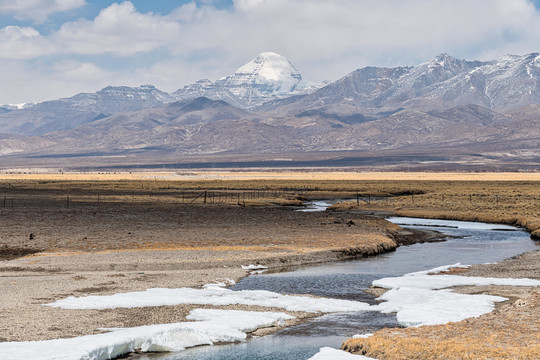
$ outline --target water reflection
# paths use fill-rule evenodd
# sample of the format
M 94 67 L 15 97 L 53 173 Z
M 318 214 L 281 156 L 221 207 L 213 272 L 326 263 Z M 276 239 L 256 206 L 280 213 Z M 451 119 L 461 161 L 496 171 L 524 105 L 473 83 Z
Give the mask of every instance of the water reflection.
M 396 222 L 408 222 L 410 227 L 418 227 L 436 230 L 455 237 L 444 242 L 417 244 L 399 248 L 394 252 L 358 260 L 294 267 L 285 272 L 270 272 L 245 278 L 231 289 L 239 291 L 246 289 L 266 290 L 289 294 L 306 294 L 376 303 L 375 297 L 363 291 L 376 279 L 403 274 L 455 263 L 472 264 L 495 262 L 528 251 L 536 249 L 536 245 L 528 233 L 514 228 L 505 230 L 517 231 L 495 231 L 493 225 L 485 226 L 474 223 L 465 223 L 457 224 L 440 220 L 429 220 L 422 224 L 422 219 L 407 220 L 402 218 L 392 220 Z M 191 349 L 175 354 L 146 356 L 147 359 L 177 360 L 184 359 L 216 359 L 231 360 L 248 359 L 252 360 L 271 359 L 305 360 L 317 353 L 321 346 L 339 347 L 342 341 L 355 334 L 371 333 L 385 327 L 396 327 L 397 323 L 394 315 L 374 312 L 361 312 L 324 315 L 309 322 L 286 329 L 268 337 L 253 339 L 241 344 L 205 347 Z

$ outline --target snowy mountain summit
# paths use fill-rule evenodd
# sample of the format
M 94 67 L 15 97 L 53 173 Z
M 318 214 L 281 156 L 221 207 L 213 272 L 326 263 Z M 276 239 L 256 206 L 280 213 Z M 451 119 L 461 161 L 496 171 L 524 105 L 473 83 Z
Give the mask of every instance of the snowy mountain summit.
M 302 76 L 294 66 L 284 57 L 278 54 L 271 52 L 265 52 L 260 54 L 250 62 L 242 66 L 236 70 L 235 74 L 217 82 L 217 83 L 229 88 L 237 96 L 246 98 L 252 96 L 251 92 L 255 92 L 259 95 L 265 95 L 269 94 L 276 95 L 287 95 L 295 90 L 302 80 Z
M 304 82 L 300 73 L 288 59 L 283 56 L 273 52 L 263 52 L 246 64 L 237 69 L 234 74 L 220 79 L 214 83 L 206 79 L 200 80 L 174 92 L 173 96 L 178 100 L 182 100 L 202 96 L 217 100 L 224 100 L 236 106 L 243 108 L 251 108 L 271 100 L 302 93 L 307 93 L 317 88 Z

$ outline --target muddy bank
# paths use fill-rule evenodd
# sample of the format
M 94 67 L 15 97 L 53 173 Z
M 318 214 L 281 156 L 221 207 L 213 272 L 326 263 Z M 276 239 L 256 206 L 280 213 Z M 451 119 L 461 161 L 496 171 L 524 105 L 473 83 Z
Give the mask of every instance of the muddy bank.
M 44 249 L 34 248 L 27 248 L 13 247 L 6 244 L 0 249 L 0 261 L 6 261 L 42 252 Z
M 9 209 L 2 213 L 0 220 L 3 231 L 0 235 L 0 247 L 9 249 L 45 250 L 36 254 L 14 253 L 25 256 L 0 263 L 0 285 L 3 290 L 0 296 L 0 340 L 6 341 L 41 340 L 85 335 L 99 332 L 98 328 L 135 326 L 185 321 L 185 316 L 196 306 L 186 305 L 132 309 L 100 310 L 65 310 L 41 306 L 47 303 L 70 296 L 105 295 L 120 292 L 142 291 L 148 288 L 162 287 L 166 288 L 195 287 L 227 279 L 237 280 L 249 273 L 240 265 L 261 264 L 270 267 L 277 267 L 340 260 L 374 255 L 394 250 L 397 246 L 392 234 L 396 227 L 384 220 L 346 212 L 324 213 L 304 213 L 282 208 L 259 208 L 211 205 L 205 206 L 154 206 L 111 206 L 97 211 L 86 208 L 45 210 L 36 208 Z M 292 314 L 301 318 L 307 314 Z M 232 306 L 227 309 L 246 309 Z
M 121 292 L 141 291 L 151 288 L 199 287 L 205 284 L 231 279 L 237 281 L 248 274 L 240 265 L 263 264 L 269 267 L 338 260 L 352 257 L 349 247 L 346 252 L 334 249 L 300 253 L 279 253 L 244 250 L 223 252 L 210 250 L 190 251 L 171 251 L 119 252 L 103 254 L 90 254 L 68 255 L 53 252 L 48 256 L 30 257 L 4 262 L 0 265 L 0 285 L 3 289 L 0 306 L 0 338 L 4 341 L 42 340 L 98 333 L 100 328 L 135 326 L 186 321 L 185 317 L 192 309 L 202 307 L 198 305 L 183 305 L 128 309 L 100 310 L 68 310 L 45 307 L 41 305 L 70 296 L 106 295 Z M 388 249 L 384 244 L 366 245 L 361 248 L 373 253 L 394 249 L 395 245 L 392 240 L 387 239 Z M 260 311 L 253 307 L 228 306 L 217 308 Z M 264 311 L 284 311 L 280 309 L 264 308 Z M 302 319 L 306 314 L 291 313 Z M 355 247 L 354 256 L 359 256 L 359 248 Z
M 111 327 L 128 327 L 152 324 L 185 321 L 185 317 L 195 306 L 186 305 L 140 309 L 96 311 L 63 310 L 41 306 L 46 303 L 70 296 L 105 295 L 120 292 L 140 291 L 148 288 L 163 287 L 167 288 L 194 287 L 226 279 L 237 280 L 248 274 L 240 265 L 261 264 L 270 267 L 277 267 L 343 260 L 375 255 L 395 250 L 398 245 L 410 244 L 418 234 L 407 231 L 378 217 L 346 211 L 311 213 L 296 212 L 291 209 L 209 205 L 177 206 L 154 206 L 110 206 L 97 211 L 87 208 L 45 210 L 37 208 L 10 209 L 2 213 L 0 221 L 4 230 L 0 236 L 0 246 L 28 251 L 45 250 L 39 253 L 15 253 L 24 257 L 0 263 L 0 284 L 4 292 L 0 296 L 0 338 L 5 341 L 40 340 L 79 336 L 99 332 L 98 328 Z M 436 233 L 425 233 L 416 240 L 425 241 L 436 238 Z

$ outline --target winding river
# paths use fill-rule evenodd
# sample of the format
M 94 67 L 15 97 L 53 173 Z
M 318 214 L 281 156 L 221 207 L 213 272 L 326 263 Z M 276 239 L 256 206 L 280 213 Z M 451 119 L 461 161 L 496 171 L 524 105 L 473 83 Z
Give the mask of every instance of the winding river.
M 285 271 L 267 273 L 246 277 L 231 289 L 236 290 L 256 289 L 291 294 L 306 294 L 376 303 L 375 297 L 367 294 L 363 290 L 369 287 L 374 280 L 429 269 L 443 265 L 460 263 L 469 265 L 499 261 L 537 248 L 536 242 L 532 241 L 529 234 L 519 229 L 503 225 L 407 218 L 390 218 L 389 220 L 404 227 L 421 228 L 438 231 L 451 236 L 446 242 L 418 244 L 400 247 L 394 252 L 363 259 L 290 268 Z M 317 353 L 321 347 L 328 346 L 338 348 L 344 340 L 355 334 L 371 333 L 383 327 L 398 327 L 395 315 L 375 312 L 361 312 L 325 315 L 303 324 L 281 330 L 273 335 L 253 339 L 239 344 L 199 347 L 176 353 L 146 355 L 140 359 L 152 359 L 171 360 L 190 359 L 253 360 L 272 359 L 305 360 Z M 323 206 L 317 204 L 318 209 Z

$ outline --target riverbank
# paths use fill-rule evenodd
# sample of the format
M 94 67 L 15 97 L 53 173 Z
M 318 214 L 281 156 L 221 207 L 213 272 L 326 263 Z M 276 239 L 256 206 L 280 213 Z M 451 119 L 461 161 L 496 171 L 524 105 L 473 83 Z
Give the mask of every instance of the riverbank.
M 332 261 L 374 255 L 395 250 L 402 230 L 383 219 L 345 212 L 321 213 L 304 213 L 281 207 L 254 207 L 223 204 L 186 204 L 178 206 L 154 203 L 150 205 L 125 203 L 99 207 L 42 208 L 38 207 L 11 208 L 0 210 L 0 220 L 3 231 L 0 237 L 0 253 L 5 256 L 0 265 L 0 285 L 3 290 L 0 296 L 0 341 L 44 340 L 100 333 L 100 328 L 127 327 L 184 321 L 190 311 L 201 306 L 185 305 L 106 310 L 67 310 L 41 306 L 69 296 L 103 295 L 157 288 L 200 287 L 205 284 L 236 281 L 250 272 L 240 266 L 253 264 L 275 267 Z M 259 307 L 227 306 L 215 308 L 260 311 Z M 299 321 L 314 314 L 291 312 Z M 264 307 L 264 311 L 284 311 Z M 25 250 L 28 255 L 13 259 L 15 255 L 23 255 Z
M 343 345 L 343 350 L 380 359 L 527 359 L 540 358 L 540 338 L 538 331 L 540 308 L 540 291 L 536 288 L 526 288 L 495 286 L 461 287 L 453 290 L 464 293 L 497 295 L 510 299 L 495 309 L 492 313 L 459 322 L 444 325 L 402 329 L 383 329 L 367 339 L 349 339 Z M 427 182 L 416 186 L 415 193 L 394 198 L 390 201 L 383 202 L 343 203 L 336 205 L 334 209 L 371 213 L 392 211 L 399 216 L 509 224 L 522 227 L 530 233 L 532 239 L 540 239 L 540 186 L 536 183 L 439 183 Z M 540 279 L 540 251 L 535 251 L 494 264 L 476 265 L 464 271 L 459 271 L 460 275 L 509 278 L 525 278 Z
M 391 212 L 399 216 L 482 222 L 507 224 L 522 227 L 530 233 L 533 238 L 540 239 L 540 179 L 533 181 L 508 181 L 482 180 L 476 181 L 443 181 L 439 180 L 370 182 L 364 186 L 372 193 L 383 193 L 387 191 L 391 196 L 377 199 L 364 198 L 358 202 L 343 202 L 333 205 L 333 209 L 344 211 L 361 211 L 365 213 Z
M 61 177 L 55 180 L 41 177 L 32 181 L 18 180 L 2 185 L 4 195 L 0 212 L 0 285 L 4 291 L 1 296 L 0 340 L 7 341 L 47 339 L 97 333 L 101 327 L 122 327 L 182 321 L 194 306 L 169 306 L 140 309 L 94 310 L 66 310 L 47 308 L 40 305 L 69 296 L 100 295 L 142 290 L 154 287 L 197 287 L 217 281 L 236 280 L 249 273 L 239 266 L 259 263 L 271 267 L 337 260 L 392 251 L 397 245 L 418 241 L 417 235 L 398 228 L 377 217 L 380 211 L 401 215 L 522 224 L 534 233 L 535 219 L 540 219 L 540 190 L 537 173 L 514 181 L 511 173 L 502 181 L 476 174 L 448 181 L 439 173 L 434 181 L 429 173 L 417 181 L 412 173 L 401 180 L 388 180 L 393 174 L 381 174 L 370 180 L 354 180 L 360 175 L 352 173 L 348 179 L 306 180 L 310 173 L 303 173 L 295 180 L 261 180 L 221 181 L 219 173 L 209 180 L 192 179 L 188 181 L 152 180 L 107 182 L 84 179 L 74 181 Z M 360 206 L 352 201 L 333 211 L 321 213 L 303 213 L 271 205 L 276 204 L 298 204 L 300 199 L 330 196 L 355 198 L 358 193 Z M 516 318 L 534 324 L 529 316 L 536 311 L 533 305 Z M 536 269 L 537 258 L 525 261 L 532 268 L 524 270 L 523 277 Z M 446 335 L 452 328 L 440 327 L 441 339 Z M 393 346 L 390 340 L 383 343 L 387 352 Z M 244 307 L 224 307 L 228 309 L 248 309 Z M 489 318 L 482 329 L 490 326 Z
M 496 286 L 483 286 L 481 287 L 458 287 L 453 290 L 461 293 L 498 295 L 510 299 L 490 313 L 482 316 L 444 325 L 409 328 L 383 329 L 366 339 L 349 339 L 341 346 L 346 351 L 380 359 L 528 359 L 540 359 L 540 336 L 539 332 L 540 294 L 539 288 Z M 537 265 L 540 261 L 540 251 L 534 251 L 494 264 L 476 265 L 464 271 L 460 271 L 459 275 L 472 276 L 540 279 L 540 272 Z

